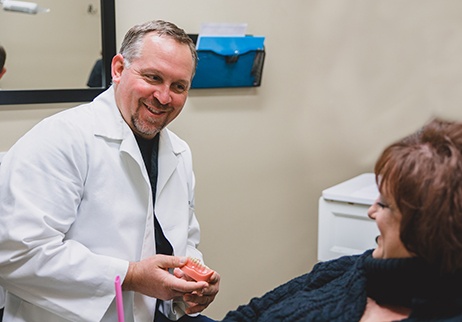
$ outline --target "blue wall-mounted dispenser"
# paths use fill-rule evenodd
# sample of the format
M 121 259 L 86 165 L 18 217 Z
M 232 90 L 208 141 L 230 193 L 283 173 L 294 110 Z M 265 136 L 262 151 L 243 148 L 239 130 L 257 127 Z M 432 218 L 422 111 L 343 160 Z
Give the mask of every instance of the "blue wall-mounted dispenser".
M 198 63 L 196 73 L 193 79 L 191 88 L 212 88 L 235 87 L 253 87 L 261 85 L 262 72 L 265 56 L 264 37 L 260 36 L 203 36 L 197 38 Z

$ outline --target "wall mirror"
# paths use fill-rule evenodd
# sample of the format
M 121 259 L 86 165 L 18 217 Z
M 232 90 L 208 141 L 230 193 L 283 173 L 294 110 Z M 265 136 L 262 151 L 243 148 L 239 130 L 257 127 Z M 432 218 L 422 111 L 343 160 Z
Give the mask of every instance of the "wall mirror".
M 46 0 L 36 0 L 40 7 L 49 8 L 49 12 L 32 14 L 0 10 L 0 42 L 4 47 L 7 53 L 5 66 L 7 71 L 0 80 L 0 105 L 55 103 L 90 101 L 109 86 L 111 81 L 110 65 L 112 58 L 116 52 L 115 19 L 115 0 L 68 0 L 64 1 Z M 88 85 L 89 78 L 94 65 L 98 61 L 102 65 L 99 85 Z

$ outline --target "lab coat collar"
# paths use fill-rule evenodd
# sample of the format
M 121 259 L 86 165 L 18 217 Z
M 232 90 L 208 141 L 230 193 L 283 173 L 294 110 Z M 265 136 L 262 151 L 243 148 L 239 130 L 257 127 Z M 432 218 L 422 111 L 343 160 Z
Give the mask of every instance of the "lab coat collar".
M 96 126 L 95 135 L 104 137 L 110 140 L 120 141 L 120 150 L 128 153 L 137 161 L 142 169 L 143 162 L 142 157 L 132 131 L 125 121 L 116 105 L 113 85 L 110 88 L 98 96 L 93 102 L 93 110 L 95 114 L 95 118 Z M 160 133 L 159 144 L 159 168 L 163 169 L 159 173 L 157 185 L 157 194 L 159 194 L 178 165 L 180 155 L 187 150 L 187 145 L 172 132 L 167 129 L 163 129 Z M 147 172 L 143 168 L 143 173 L 147 176 Z
M 94 107 L 94 111 L 96 118 L 96 125 L 95 135 L 104 137 L 115 140 L 123 140 L 127 138 L 127 136 L 134 137 L 133 132 L 123 118 L 115 102 L 114 87 L 112 86 L 93 100 Z M 171 151 L 176 155 L 183 153 L 187 147 L 183 141 L 171 137 L 176 135 L 166 129 L 163 129 L 160 134 L 160 146 L 167 145 L 167 149 Z
M 132 131 L 124 120 L 115 102 L 114 89 L 112 86 L 104 92 L 95 98 L 96 99 L 92 102 L 96 125 L 95 128 L 95 135 L 114 140 L 124 140 L 128 135 L 132 135 Z

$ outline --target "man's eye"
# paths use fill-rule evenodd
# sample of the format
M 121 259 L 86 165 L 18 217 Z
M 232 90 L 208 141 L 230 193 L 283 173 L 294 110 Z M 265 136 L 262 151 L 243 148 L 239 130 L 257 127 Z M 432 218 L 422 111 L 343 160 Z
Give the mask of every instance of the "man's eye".
M 185 85 L 181 84 L 177 84 L 173 86 L 175 92 L 178 93 L 182 93 L 187 90 L 187 87 Z
M 146 77 L 149 81 L 153 82 L 157 82 L 161 81 L 161 78 L 159 76 L 155 75 L 145 75 L 145 79 Z

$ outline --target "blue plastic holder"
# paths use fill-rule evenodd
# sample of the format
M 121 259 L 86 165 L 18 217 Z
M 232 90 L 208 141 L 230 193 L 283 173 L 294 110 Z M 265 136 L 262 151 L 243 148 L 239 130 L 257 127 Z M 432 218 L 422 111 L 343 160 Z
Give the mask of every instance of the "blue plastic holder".
M 197 50 L 199 59 L 195 76 L 193 79 L 191 88 L 212 88 L 235 87 L 249 87 L 260 86 L 265 55 L 264 40 L 265 38 L 261 36 L 244 36 L 240 37 L 220 36 L 213 37 L 209 36 L 203 36 L 198 38 Z

